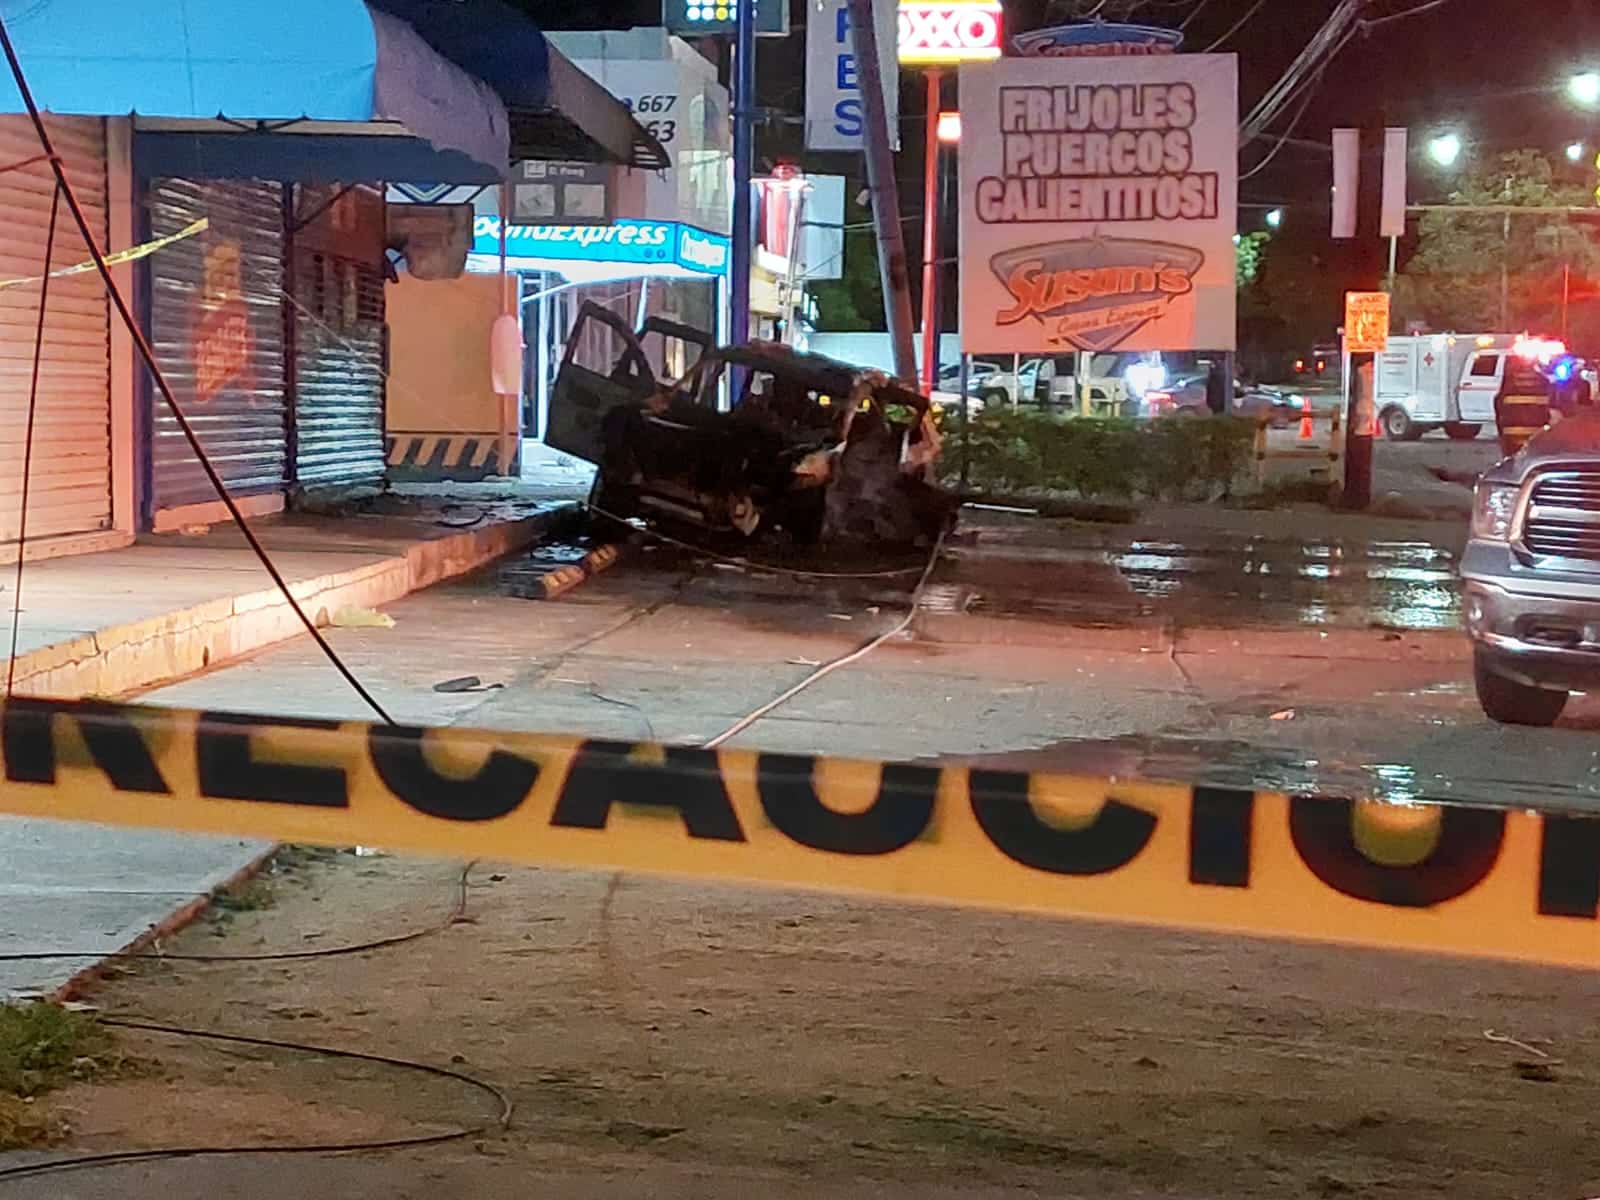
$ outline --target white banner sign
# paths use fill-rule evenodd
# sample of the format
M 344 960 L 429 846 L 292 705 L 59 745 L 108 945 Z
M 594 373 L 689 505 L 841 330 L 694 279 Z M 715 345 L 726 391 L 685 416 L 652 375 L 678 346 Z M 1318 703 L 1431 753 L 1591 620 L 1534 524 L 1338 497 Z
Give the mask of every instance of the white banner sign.
M 814 150 L 862 150 L 865 113 L 846 0 L 810 0 L 806 33 L 806 146 Z M 898 112 L 898 10 L 895 0 L 873 0 L 878 46 L 892 147 L 899 149 Z
M 1129 58 L 1006 59 L 961 68 L 960 216 L 963 349 L 970 353 L 1035 353 L 1056 350 L 1228 350 L 1235 347 L 1235 246 L 1237 195 L 1237 69 L 1234 55 L 1176 55 Z

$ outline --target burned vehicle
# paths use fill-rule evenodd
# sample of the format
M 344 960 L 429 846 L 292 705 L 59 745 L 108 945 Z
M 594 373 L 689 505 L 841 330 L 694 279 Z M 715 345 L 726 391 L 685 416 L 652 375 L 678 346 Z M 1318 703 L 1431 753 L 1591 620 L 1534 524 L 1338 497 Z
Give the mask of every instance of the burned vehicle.
M 588 302 L 577 315 L 551 398 L 546 441 L 557 449 L 594 462 L 598 469 L 590 505 L 603 514 L 626 519 L 638 517 L 746 538 L 779 533 L 795 543 L 917 544 L 934 538 L 955 505 L 930 479 L 940 443 L 927 399 L 909 387 L 833 360 L 766 341 L 716 348 L 702 331 L 654 317 L 635 331 L 612 311 Z

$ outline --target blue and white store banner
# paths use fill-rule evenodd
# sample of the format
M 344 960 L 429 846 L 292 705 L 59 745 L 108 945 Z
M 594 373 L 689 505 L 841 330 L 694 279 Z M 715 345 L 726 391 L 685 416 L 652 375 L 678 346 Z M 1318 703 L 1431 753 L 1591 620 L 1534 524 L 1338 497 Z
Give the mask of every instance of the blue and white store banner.
M 678 222 L 619 219 L 608 225 L 511 225 L 506 234 L 507 268 L 514 271 L 550 271 L 576 283 L 643 277 L 660 278 L 716 278 L 725 275 L 731 262 L 731 238 Z M 474 220 L 474 246 L 468 260 L 468 269 L 477 272 L 498 272 L 500 265 L 500 217 L 480 213 Z

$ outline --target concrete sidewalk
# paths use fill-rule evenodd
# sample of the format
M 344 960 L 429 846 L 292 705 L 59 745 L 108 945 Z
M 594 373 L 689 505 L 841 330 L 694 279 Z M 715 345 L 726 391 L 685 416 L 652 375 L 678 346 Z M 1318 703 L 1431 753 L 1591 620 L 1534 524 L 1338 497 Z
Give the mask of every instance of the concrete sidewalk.
M 126 550 L 26 564 L 23 572 L 16 675 L 18 695 L 117 696 L 165 683 L 302 634 L 299 621 L 237 529 L 220 527 L 199 536 L 153 536 Z M 78 972 L 192 908 L 215 888 L 247 869 L 270 848 L 265 843 L 0 818 L 0 996 L 53 991 Z M 538 539 L 571 505 L 500 491 L 454 500 L 440 497 L 402 501 L 381 497 L 365 506 L 386 511 L 322 517 L 299 515 L 260 520 L 253 525 L 300 603 L 322 625 L 344 609 L 381 607 L 414 591 L 465 573 Z M 72 951 L 80 957 L 35 961 L 6 961 L 5 956 Z M 12 608 L 14 575 L 0 579 L 0 604 Z M 298 703 L 258 699 L 257 707 L 300 709 Z M 0 626 L 10 636 L 9 611 Z

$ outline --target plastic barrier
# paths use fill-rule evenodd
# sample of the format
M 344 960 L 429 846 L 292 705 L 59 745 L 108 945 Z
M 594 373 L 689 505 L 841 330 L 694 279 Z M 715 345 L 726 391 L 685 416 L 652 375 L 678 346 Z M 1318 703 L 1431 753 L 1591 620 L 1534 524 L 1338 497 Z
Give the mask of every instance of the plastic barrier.
M 573 738 L 191 712 L 87 702 L 17 700 L 0 710 L 0 810 L 20 814 L 338 845 L 366 844 L 454 856 L 860 891 L 924 900 L 1203 929 L 1590 966 L 1600 947 L 1600 819 L 1455 807 L 1399 806 L 1326 798 L 925 765 L 885 764 L 737 750 L 713 751 Z

